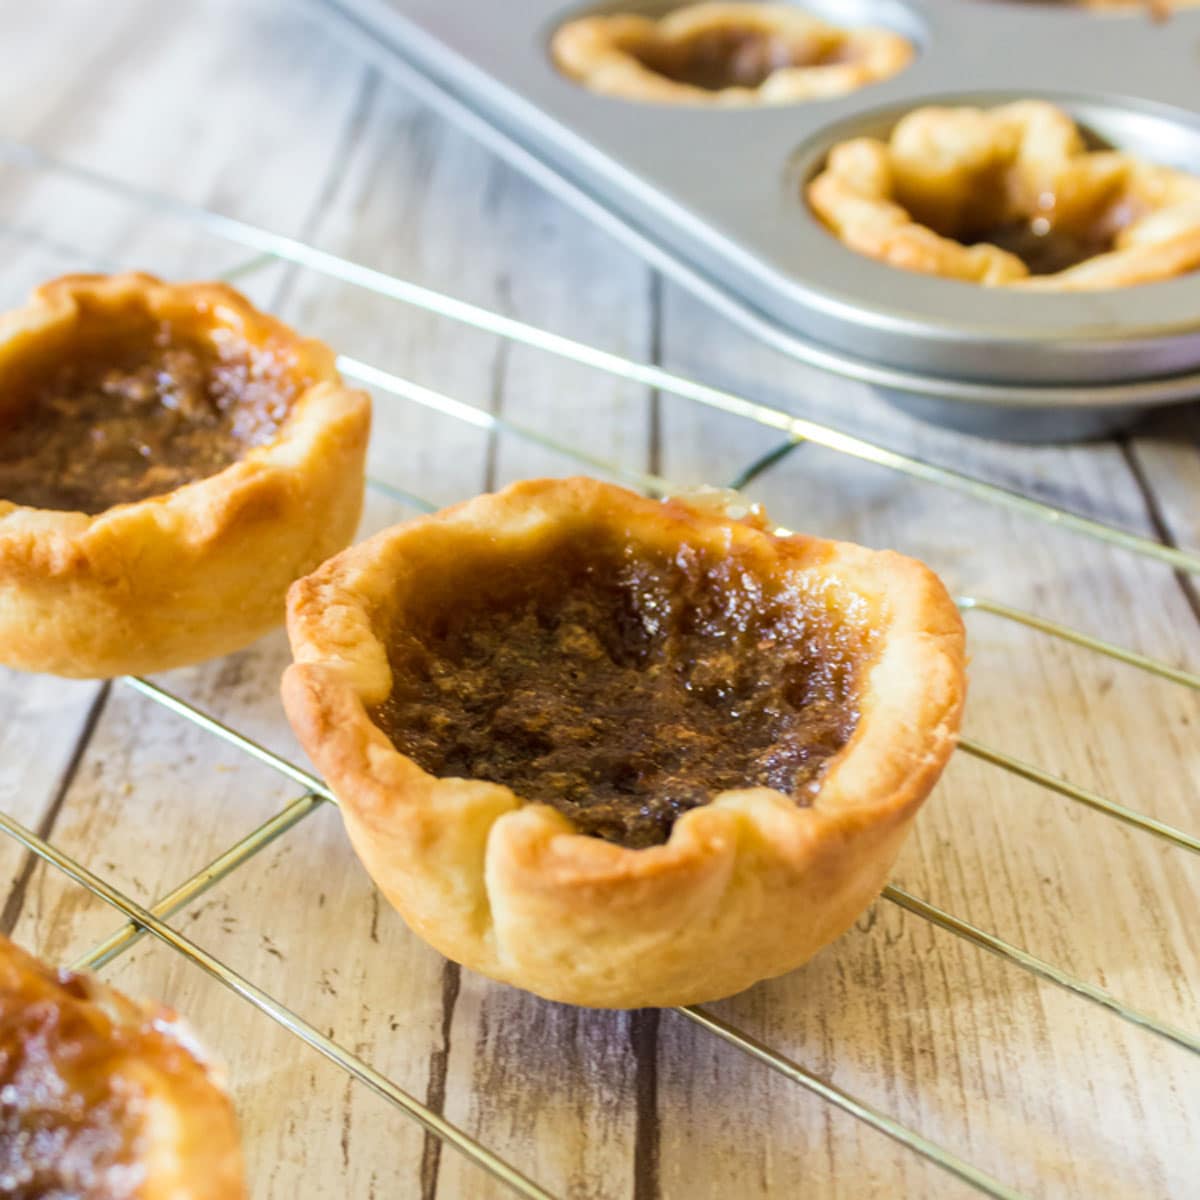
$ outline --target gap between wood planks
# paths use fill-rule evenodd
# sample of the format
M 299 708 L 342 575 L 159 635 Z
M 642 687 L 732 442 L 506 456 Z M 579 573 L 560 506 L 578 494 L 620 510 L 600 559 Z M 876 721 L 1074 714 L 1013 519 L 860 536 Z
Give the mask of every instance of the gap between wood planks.
M 424 1099 L 427 1107 L 441 1114 L 445 1104 L 453 1020 L 461 984 L 461 966 L 448 959 L 443 963 L 441 1009 L 441 1039 L 439 1047 L 430 1054 L 428 1080 Z M 443 1142 L 426 1130 L 424 1137 L 420 1172 L 421 1200 L 435 1200 L 442 1154 Z
M 1171 529 L 1160 502 L 1129 435 L 1119 436 L 1117 443 L 1143 501 L 1149 521 L 1158 538 L 1166 544 L 1178 548 L 1179 544 Z M 1196 620 L 1200 624 L 1200 593 L 1197 589 L 1196 582 L 1185 572 L 1174 570 L 1173 574 Z
M 344 128 L 337 137 L 324 177 L 317 191 L 311 208 L 300 224 L 299 240 L 308 244 L 312 241 L 333 200 L 340 183 L 357 150 L 379 91 L 380 77 L 374 67 L 368 66 L 363 69 L 363 76 Z M 269 308 L 271 312 L 281 312 L 302 269 L 298 263 L 285 262 L 283 276 L 272 296 Z
M 51 801 L 36 829 L 38 836 L 44 840 L 49 840 L 68 793 L 80 768 L 112 689 L 112 680 L 107 680 L 101 683 L 89 709 L 82 729 Z M 21 870 L 6 900 L 0 916 L 0 928 L 6 936 L 11 936 L 21 915 L 33 873 L 40 860 L 32 851 L 27 851 Z

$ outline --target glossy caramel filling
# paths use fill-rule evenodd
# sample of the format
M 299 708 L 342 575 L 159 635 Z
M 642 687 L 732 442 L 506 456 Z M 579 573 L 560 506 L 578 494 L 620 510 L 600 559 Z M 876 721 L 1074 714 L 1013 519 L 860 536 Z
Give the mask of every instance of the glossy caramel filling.
M 101 1200 L 129 1200 L 162 1195 L 164 1159 L 172 1178 L 182 1165 L 162 1142 L 188 1146 L 179 1123 L 190 1118 L 189 1104 L 213 1104 L 206 1070 L 177 1037 L 171 1012 L 147 1010 L 89 977 L 49 968 L 0 936 L 0 1194 L 8 1200 L 44 1200 L 73 1197 Z M 153 1162 L 157 1185 L 147 1176 Z
M 143 500 L 215 474 L 275 436 L 301 386 L 278 354 L 234 342 L 181 334 L 165 321 L 131 332 L 113 332 L 66 346 L 10 387 L 0 410 L 0 499 L 36 508 L 99 513 L 115 505 Z
M 856 726 L 860 668 L 869 651 L 869 639 L 815 583 L 811 594 L 772 597 L 736 560 L 707 560 L 685 547 L 670 561 L 561 548 L 500 585 L 501 595 L 472 601 L 480 586 L 497 586 L 491 568 L 450 602 L 391 640 L 393 693 L 371 716 L 399 750 L 435 776 L 480 779 L 507 785 L 525 800 L 553 805 L 584 833 L 634 848 L 663 843 L 678 816 L 728 789 L 768 786 L 807 805 L 828 761 L 844 747 Z
M 20 1200 L 77 1194 L 75 1187 L 87 1187 L 87 1194 L 131 1200 L 140 1193 L 140 1170 L 136 1162 L 145 1102 L 130 1072 L 123 1081 L 112 1077 L 122 1069 L 121 1052 L 106 1040 L 113 1033 L 104 1015 L 88 1011 L 89 994 L 84 979 L 63 975 L 61 985 L 64 1004 L 54 1003 L 49 980 L 22 1009 L 7 991 L 0 1020 L 0 1194 Z
M 1027 266 L 1032 276 L 1056 274 L 1113 250 L 1118 230 L 1100 228 L 1084 229 L 1075 231 L 1055 228 L 1043 218 L 1014 222 L 972 238 L 956 238 L 966 244 L 987 243 L 1013 254 Z
M 796 67 L 818 67 L 846 61 L 844 46 L 829 49 L 826 42 L 817 38 L 808 39 L 786 38 L 754 28 L 728 26 L 699 33 L 680 39 L 658 39 L 628 47 L 629 53 L 648 69 L 674 82 L 710 91 L 718 91 L 729 87 L 757 88 L 778 70 Z

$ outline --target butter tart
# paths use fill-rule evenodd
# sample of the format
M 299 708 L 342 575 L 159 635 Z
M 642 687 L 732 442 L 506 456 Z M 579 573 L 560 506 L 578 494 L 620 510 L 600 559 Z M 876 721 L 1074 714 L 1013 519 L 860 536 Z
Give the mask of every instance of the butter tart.
M 351 540 L 360 516 L 370 409 L 366 394 L 343 387 L 327 346 L 302 338 L 221 283 L 168 285 L 144 274 L 67 276 L 37 289 L 27 306 L 0 318 L 0 663 L 81 678 L 163 670 L 235 650 L 282 622 L 287 586 Z
M 642 102 L 736 106 L 786 104 L 841 95 L 900 72 L 913 60 L 913 46 L 906 38 L 884 28 L 845 29 L 824 22 L 788 4 L 700 3 L 680 8 L 658 19 L 632 14 L 589 16 L 567 22 L 556 31 L 551 43 L 552 58 L 562 73 L 596 92 Z
M 49 968 L 0 935 L 0 1194 L 13 1200 L 59 1197 L 77 1200 L 242 1200 L 247 1196 L 234 1110 L 213 1068 L 200 1053 L 193 1035 L 168 1008 L 136 1002 L 90 976 Z
M 984 285 L 1062 292 L 1112 289 L 1169 279 L 1200 268 L 1200 177 L 1114 151 L 1089 149 L 1080 130 L 1066 113 L 1047 102 L 1026 100 L 991 109 L 927 107 L 908 113 L 885 141 L 863 136 L 837 145 L 806 191 L 813 211 L 848 248 L 896 267 Z
M 601 1007 L 667 1005 L 715 999 L 794 968 L 844 931 L 879 892 L 913 818 L 953 750 L 964 692 L 963 626 L 937 576 L 907 557 L 799 535 L 777 536 L 753 515 L 741 520 L 684 501 L 655 502 L 595 480 L 527 481 L 385 531 L 334 558 L 290 590 L 288 625 L 295 660 L 283 677 L 284 705 L 302 744 L 336 793 L 352 843 L 375 882 L 414 930 L 444 954 L 481 973 L 558 1001 Z

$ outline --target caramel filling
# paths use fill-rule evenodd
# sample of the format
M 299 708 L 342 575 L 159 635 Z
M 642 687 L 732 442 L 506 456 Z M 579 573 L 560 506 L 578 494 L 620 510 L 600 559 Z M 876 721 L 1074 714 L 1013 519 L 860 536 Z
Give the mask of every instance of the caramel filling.
M 824 41 L 817 39 L 801 40 L 774 35 L 758 29 L 729 26 L 674 40 L 660 39 L 628 47 L 629 53 L 648 69 L 674 82 L 710 91 L 718 91 L 729 87 L 757 88 L 772 74 L 783 68 L 824 66 L 846 61 L 844 46 L 829 49 Z
M 1023 262 L 1034 276 L 1056 274 L 1115 249 L 1116 230 L 1092 229 L 1070 230 L 1054 228 L 1044 217 L 1029 221 L 1017 221 L 973 238 L 957 238 L 965 244 L 987 243 L 1013 254 Z
M 412 624 L 388 646 L 394 679 L 392 696 L 370 714 L 398 749 L 435 776 L 481 779 L 509 786 L 525 800 L 553 805 L 585 833 L 635 848 L 665 842 L 677 817 L 728 789 L 765 786 L 808 804 L 827 762 L 846 744 L 856 726 L 859 669 L 869 651 L 867 636 L 818 590 L 785 603 L 768 595 L 736 560 L 705 561 L 686 547 L 672 560 L 633 559 L 616 551 L 608 557 L 563 547 L 501 586 L 505 595 L 473 603 L 466 585 L 419 628 Z M 496 573 L 480 574 L 495 586 Z
M 967 246 L 989 244 L 1014 255 L 1023 262 L 1033 276 L 1056 274 L 1114 250 L 1121 232 L 1145 215 L 1145 207 L 1124 194 L 1106 197 L 1085 211 L 1077 211 L 1057 220 L 1049 212 L 1028 214 L 1018 212 L 1009 220 L 998 219 L 997 214 L 988 212 L 994 205 L 994 197 L 982 186 L 978 194 L 978 216 L 949 222 L 928 211 L 919 198 L 909 200 L 909 209 L 917 219 L 941 235 Z
M 276 434 L 301 386 L 279 354 L 238 344 L 181 334 L 164 321 L 138 331 L 94 336 L 65 347 L 10 386 L 0 411 L 0 498 L 22 505 L 95 514 L 117 505 L 160 495 L 219 472 Z
M 44 984 L 29 984 L 27 996 L 5 985 L 0 1021 L 0 1090 L 5 1098 L 0 1113 L 0 1180 L 8 1181 L 2 1195 L 19 1200 L 83 1194 L 111 1196 L 116 1200 L 138 1194 L 129 1180 L 142 1177 L 138 1157 L 151 1102 L 142 1089 L 142 1077 L 126 1058 L 136 1034 L 124 1038 L 91 1003 L 86 981 L 64 973 L 61 1001 L 55 995 L 55 985 L 49 974 Z

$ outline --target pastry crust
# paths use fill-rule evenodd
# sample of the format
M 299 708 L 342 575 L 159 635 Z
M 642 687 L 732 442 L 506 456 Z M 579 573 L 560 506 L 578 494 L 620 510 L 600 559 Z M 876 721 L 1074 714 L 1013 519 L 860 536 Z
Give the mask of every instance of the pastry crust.
M 658 19 L 626 14 L 582 17 L 558 28 L 550 44 L 553 61 L 564 74 L 596 92 L 635 101 L 737 107 L 796 103 L 841 95 L 900 72 L 913 60 L 912 43 L 884 28 L 845 29 L 825 23 L 790 4 L 697 3 L 680 8 Z M 740 37 L 770 43 L 775 52 L 804 65 L 773 65 L 774 53 L 762 81 L 752 85 L 702 86 L 672 77 L 672 65 L 683 65 L 689 47 Z
M 849 926 L 880 890 L 919 806 L 936 781 L 955 745 L 964 693 L 964 633 L 959 614 L 936 575 L 909 558 L 799 535 L 776 537 L 755 524 L 675 501 L 658 503 L 596 480 L 528 481 L 386 531 L 333 559 L 290 590 L 288 626 L 295 660 L 282 681 L 285 707 L 302 744 L 331 784 L 356 851 L 378 886 L 414 929 L 444 954 L 486 975 L 559 1001 L 605 1008 L 680 1004 L 723 997 L 800 965 Z M 367 713 L 392 691 L 392 674 L 384 640 L 430 606 L 451 605 L 466 587 L 486 591 L 495 566 L 565 545 L 588 546 L 600 535 L 617 538 L 630 554 L 701 552 L 735 560 L 741 575 L 794 598 L 813 587 L 874 638 L 857 695 L 859 718 L 848 744 L 831 759 L 808 808 L 769 787 L 727 791 L 676 819 L 666 844 L 636 850 L 575 832 L 569 820 L 546 805 L 526 803 L 509 788 L 480 780 L 433 777 L 396 749 Z
M 287 585 L 352 540 L 361 512 L 370 408 L 366 394 L 343 387 L 328 347 L 297 335 L 221 283 L 165 284 L 145 274 L 63 277 L 38 289 L 27 306 L 0 319 L 0 392 L 41 363 L 69 361 L 74 344 L 153 319 L 175 335 L 217 340 L 273 356 L 295 385 L 296 395 L 275 434 L 217 473 L 153 497 L 92 514 L 26 507 L 0 498 L 0 662 L 19 668 L 85 678 L 163 670 L 233 651 L 281 622 Z
M 194 1037 L 173 1012 L 160 1006 L 137 1003 L 93 977 L 50 968 L 0 936 L 0 1192 L 9 1197 L 71 1196 L 84 1200 L 242 1200 L 247 1195 L 234 1111 L 213 1067 L 198 1054 Z
M 822 172 L 807 187 L 808 200 L 815 213 L 849 248 L 898 268 L 991 286 L 1009 286 L 1042 291 L 1078 291 L 1112 289 L 1169 279 L 1200 267 L 1200 178 L 1113 151 L 1089 151 L 1078 128 L 1067 114 L 1049 103 L 1028 99 L 992 109 L 931 107 L 916 110 L 899 121 L 887 142 L 865 137 L 835 145 Z M 1021 257 L 987 241 L 988 231 L 1025 225 L 1037 233 L 1108 248 L 1062 270 L 1034 276 Z

